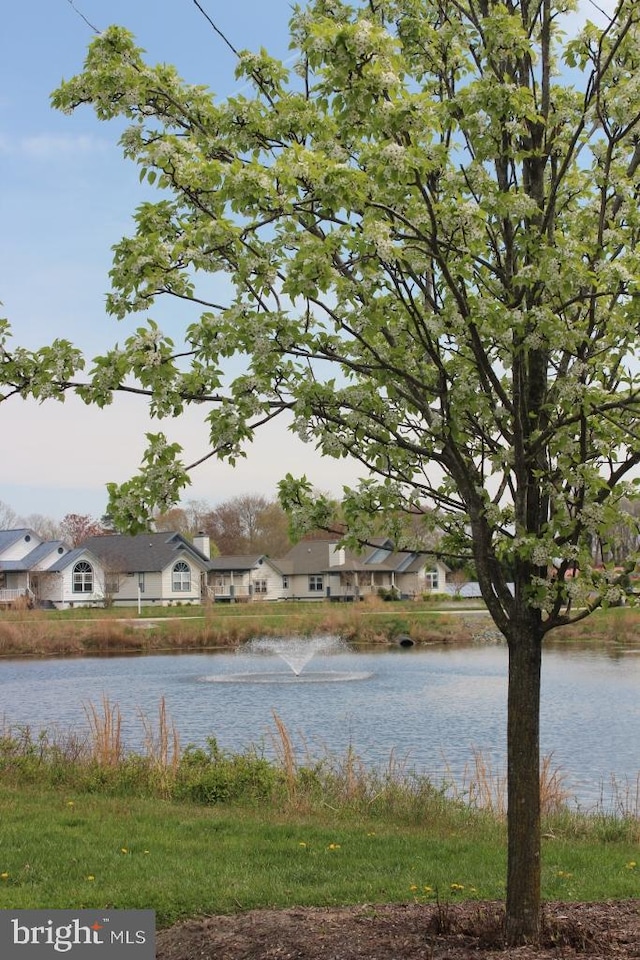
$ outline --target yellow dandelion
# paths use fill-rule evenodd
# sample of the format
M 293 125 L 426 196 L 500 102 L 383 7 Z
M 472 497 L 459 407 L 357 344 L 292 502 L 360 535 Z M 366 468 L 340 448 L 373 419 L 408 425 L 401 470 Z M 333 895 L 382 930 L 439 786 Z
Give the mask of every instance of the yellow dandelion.
M 307 847 L 307 843 L 302 841 L 298 843 L 298 846 L 305 848 Z
M 426 885 L 422 888 L 425 894 L 429 894 L 433 893 L 433 888 L 430 886 Z
M 418 888 L 419 887 L 415 884 L 411 884 L 409 889 L 412 891 L 416 891 Z
M 9 878 L 9 874 L 8 872 L 4 872 L 0 874 L 0 879 L 5 880 Z
M 129 850 L 127 848 L 123 847 L 121 849 L 121 853 L 124 854 L 128 854 L 129 852 Z
M 627 869 L 632 870 L 636 868 L 638 862 L 634 861 L 630 861 L 625 865 Z
M 457 883 L 451 883 L 449 888 L 453 891 L 460 891 L 464 890 L 464 885 Z
M 67 802 L 67 806 L 72 807 L 76 806 L 75 805 L 75 802 L 72 800 L 68 800 Z
M 330 843 L 328 847 L 329 850 L 337 850 L 341 848 L 341 845 L 336 843 Z
M 95 876 L 93 875 L 89 875 L 85 878 L 88 879 L 86 880 L 91 882 L 95 880 Z

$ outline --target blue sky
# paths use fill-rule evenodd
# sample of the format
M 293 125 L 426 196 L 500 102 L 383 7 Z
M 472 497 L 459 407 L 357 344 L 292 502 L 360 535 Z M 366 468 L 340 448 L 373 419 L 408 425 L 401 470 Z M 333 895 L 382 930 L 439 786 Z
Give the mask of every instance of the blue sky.
M 119 323 L 104 312 L 112 245 L 130 230 L 131 216 L 142 195 L 136 167 L 122 159 L 116 126 L 98 122 L 89 108 L 68 117 L 51 110 L 48 97 L 61 80 L 80 71 L 92 32 L 77 11 L 100 30 L 112 22 L 128 26 L 150 61 L 173 62 L 186 80 L 207 84 L 221 98 L 236 90 L 233 56 L 190 0 L 77 0 L 74 7 L 66 0 L 23 0 L 4 9 L 0 57 L 0 207 L 3 227 L 0 238 L 0 314 L 11 321 L 15 342 L 33 348 L 63 335 L 92 357 L 122 339 L 144 318 Z M 101 515 L 106 505 L 105 483 L 126 480 L 136 471 L 145 447 L 144 431 L 161 429 L 184 446 L 189 461 L 206 453 L 206 435 L 198 414 L 176 423 L 149 423 L 142 402 L 123 397 L 104 412 L 69 398 L 63 403 L 36 404 L 13 400 L 0 406 L 0 500 L 21 515 L 39 513 L 59 519 L 68 511 Z M 288 471 L 308 474 L 319 488 L 339 492 L 343 482 L 353 482 L 359 471 L 316 456 L 280 426 L 262 432 L 236 469 L 214 460 L 194 472 L 194 486 L 184 495 L 215 503 L 240 493 L 275 494 L 277 481 Z M 206 0 L 204 7 L 237 48 L 266 46 L 277 57 L 288 58 L 289 0 Z
M 99 30 L 114 22 L 130 28 L 149 60 L 173 62 L 186 80 L 207 84 L 221 98 L 236 90 L 233 55 L 209 26 L 191 0 L 73 0 L 24 0 L 4 6 L 0 55 L 0 299 L 4 305 L 0 314 L 11 321 L 16 342 L 34 348 L 60 336 L 68 338 L 91 357 L 124 338 L 143 318 L 119 323 L 106 315 L 104 307 L 112 245 L 130 230 L 131 216 L 142 195 L 136 167 L 122 159 L 115 126 L 98 122 L 89 108 L 66 117 L 49 108 L 49 95 L 61 80 L 79 72 L 92 32 L 80 13 Z M 121 398 L 106 411 L 86 407 L 71 397 L 64 402 L 41 405 L 14 400 L 0 407 L 0 500 L 22 515 L 37 513 L 59 519 L 70 511 L 100 516 L 106 505 L 105 482 L 126 480 L 135 472 L 144 450 L 144 430 L 161 429 L 184 446 L 188 461 L 206 452 L 206 432 L 194 415 L 172 424 L 148 422 L 143 404 L 132 398 Z M 306 473 L 317 487 L 335 492 L 358 476 L 358 465 L 321 459 L 282 428 L 274 426 L 259 436 L 242 464 L 234 469 L 214 460 L 194 473 L 194 484 L 184 497 L 204 499 L 213 504 L 240 493 L 275 493 L 277 481 L 287 472 Z M 288 58 L 289 0 L 203 0 L 204 7 L 237 48 L 265 46 L 275 57 Z M 595 9 L 587 1 L 581 5 L 594 17 Z M 599 5 L 611 9 L 614 0 L 603 0 Z

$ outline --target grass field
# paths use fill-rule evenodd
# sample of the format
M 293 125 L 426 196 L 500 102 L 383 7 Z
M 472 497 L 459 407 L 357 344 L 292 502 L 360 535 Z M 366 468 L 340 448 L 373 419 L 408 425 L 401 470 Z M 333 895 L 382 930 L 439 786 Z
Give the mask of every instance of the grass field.
M 145 798 L 104 796 L 61 788 L 3 784 L 0 788 L 2 839 L 0 846 L 0 908 L 64 908 L 101 907 L 154 909 L 161 927 L 183 917 L 271 906 L 347 904 L 459 898 L 500 899 L 504 896 L 505 855 L 502 826 L 486 816 L 470 813 L 410 823 L 372 816 L 368 818 L 330 811 L 303 814 L 267 806 L 181 804 Z M 555 833 L 543 842 L 543 894 L 546 899 L 604 900 L 638 897 L 638 848 L 631 838 L 605 841 Z
M 405 777 L 391 766 L 383 771 L 364 770 L 353 756 L 307 766 L 292 757 L 284 728 L 280 763 L 269 762 L 252 750 L 242 754 L 222 753 L 212 741 L 207 750 L 191 748 L 176 754 L 167 735 L 164 750 L 155 749 L 143 756 L 123 756 L 117 748 L 118 725 L 97 711 L 91 742 L 55 741 L 46 735 L 5 729 L 0 735 L 0 908 L 63 908 L 102 907 L 155 909 L 160 927 L 183 917 L 267 907 L 469 899 L 500 899 L 504 896 L 505 824 L 499 808 L 469 803 L 469 795 L 490 797 L 487 783 L 468 792 L 466 798 L 451 797 L 424 778 Z M 544 827 L 543 894 L 546 899 L 601 900 L 638 897 L 640 822 L 636 815 L 617 818 L 597 813 L 587 817 L 568 810 L 547 790 L 547 813 Z
M 505 851 L 503 807 L 479 759 L 475 780 L 459 798 L 426 781 L 408 778 L 399 770 L 365 771 L 353 756 L 309 766 L 292 755 L 286 729 L 280 728 L 279 763 L 271 763 L 255 753 L 223 754 L 212 741 L 207 749 L 179 751 L 163 721 L 145 756 L 125 756 L 120 748 L 117 706 L 106 703 L 95 709 L 90 741 L 55 742 L 46 732 L 0 728 L 0 908 L 110 907 L 155 909 L 160 926 L 203 913 L 231 912 L 254 907 L 503 898 Z M 354 641 L 388 643 L 401 631 L 419 643 L 468 641 L 475 612 L 439 611 L 425 604 L 321 604 L 155 609 L 153 630 L 121 611 L 5 612 L 0 616 L 0 654 L 48 656 L 129 649 L 133 652 L 236 644 L 255 635 L 330 632 Z M 640 822 L 637 802 L 616 818 L 597 811 L 588 817 L 564 808 L 560 778 L 547 777 L 543 859 L 543 897 L 552 900 L 600 900 L 638 897 L 640 890 Z M 557 638 L 581 644 L 636 642 L 640 614 L 633 610 L 614 610 L 597 614 Z

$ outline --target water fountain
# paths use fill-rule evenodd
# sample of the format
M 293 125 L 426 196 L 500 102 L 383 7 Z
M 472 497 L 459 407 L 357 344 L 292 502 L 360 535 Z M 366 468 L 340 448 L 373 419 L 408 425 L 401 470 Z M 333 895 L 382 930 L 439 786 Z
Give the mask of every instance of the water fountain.
M 199 678 L 201 682 L 231 683 L 236 682 L 267 683 L 331 682 L 363 680 L 372 676 L 371 672 L 344 672 L 320 670 L 305 671 L 306 666 L 318 655 L 323 656 L 347 652 L 346 644 L 340 638 L 332 635 L 323 635 L 312 637 L 264 637 L 251 640 L 237 651 L 239 656 L 246 657 L 255 664 L 262 657 L 277 658 L 288 667 L 288 671 L 272 671 L 252 670 L 241 673 L 227 673 Z

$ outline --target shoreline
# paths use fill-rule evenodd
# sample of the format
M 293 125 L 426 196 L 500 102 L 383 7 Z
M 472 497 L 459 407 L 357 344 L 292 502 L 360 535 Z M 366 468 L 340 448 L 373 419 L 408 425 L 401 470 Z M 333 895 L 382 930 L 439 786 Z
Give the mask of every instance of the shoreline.
M 328 604 L 292 604 L 274 611 L 263 607 L 249 612 L 244 605 L 199 607 L 195 613 L 168 608 L 123 616 L 121 610 L 61 611 L 4 611 L 0 616 L 0 661 L 8 659 L 185 653 L 232 649 L 258 637 L 309 637 L 330 633 L 347 642 L 361 646 L 390 646 L 405 637 L 410 645 L 489 643 L 504 642 L 485 609 L 477 606 L 437 606 L 429 604 L 381 602 L 359 606 Z M 637 643 L 640 638 L 640 610 L 626 607 L 597 612 L 572 626 L 556 630 L 544 641 L 550 646 L 560 643 L 607 645 L 614 651 Z

